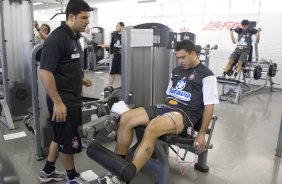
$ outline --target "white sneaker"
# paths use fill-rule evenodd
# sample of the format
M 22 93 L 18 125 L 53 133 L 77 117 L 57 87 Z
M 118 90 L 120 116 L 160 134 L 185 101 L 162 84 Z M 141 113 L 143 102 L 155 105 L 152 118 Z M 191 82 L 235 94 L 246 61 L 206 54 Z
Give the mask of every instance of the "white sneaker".
M 97 179 L 99 184 L 113 184 L 110 177 L 106 175 L 107 176 L 105 176 L 101 178 L 99 178 Z
M 105 175 L 98 177 L 98 179 L 97 179 L 99 184 L 106 184 L 111 182 L 110 178 L 114 175 L 112 173 L 108 171 Z
M 112 176 L 114 177 L 111 177 L 111 180 L 112 184 L 125 184 L 127 183 L 123 181 L 116 176 Z
M 76 176 L 73 180 L 69 180 L 67 176 L 66 178 L 66 184 L 89 184 L 88 181 L 87 181 L 79 176 L 77 178 Z
M 66 177 L 65 172 L 61 172 L 57 171 L 56 170 L 49 174 L 45 173 L 45 171 L 41 170 L 39 174 L 38 178 L 41 183 L 45 183 L 53 180 L 54 181 L 61 181 L 65 179 Z

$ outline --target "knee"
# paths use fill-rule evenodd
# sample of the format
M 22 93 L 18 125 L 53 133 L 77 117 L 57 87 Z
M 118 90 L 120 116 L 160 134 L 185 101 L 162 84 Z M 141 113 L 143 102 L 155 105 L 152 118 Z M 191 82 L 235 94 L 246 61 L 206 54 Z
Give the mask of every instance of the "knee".
M 231 59 L 229 59 L 228 64 L 231 65 L 235 62 Z
M 144 134 L 144 138 L 156 139 L 160 136 L 159 134 L 159 130 L 156 128 L 158 127 L 153 124 L 155 123 L 150 123 L 146 128 Z
M 129 120 L 129 118 L 127 114 L 125 113 L 123 113 L 120 118 L 120 122 L 119 127 L 123 127 L 123 128 L 129 123 L 127 123 Z
M 241 60 L 240 60 L 237 62 L 239 63 L 237 64 L 241 66 L 244 62 Z
M 122 114 L 120 118 L 119 127 L 119 129 L 124 129 L 133 128 L 130 122 L 131 122 L 131 119 L 128 113 L 129 112 L 126 112 Z

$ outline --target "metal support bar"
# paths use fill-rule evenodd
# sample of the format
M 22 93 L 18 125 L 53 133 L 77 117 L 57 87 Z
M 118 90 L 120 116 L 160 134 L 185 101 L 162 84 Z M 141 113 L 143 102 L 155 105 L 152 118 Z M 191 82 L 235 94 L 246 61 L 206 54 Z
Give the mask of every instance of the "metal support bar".
M 0 117 L 0 121 L 10 130 L 17 128 L 14 125 L 13 120 L 11 115 L 10 110 L 5 100 L 3 99 L 1 100 L 0 101 L 2 114 L 1 112 L 2 117 L 1 115 Z
M 282 118 L 281 116 L 281 120 L 279 133 L 277 145 L 276 152 L 276 156 L 281 157 L 282 157 Z
M 2 77 L 3 95 L 3 99 L 1 99 L 1 108 L 0 121 L 10 130 L 15 128 L 12 118 L 10 110 L 8 104 L 10 104 L 10 96 L 8 83 L 9 79 L 8 78 L 8 74 L 7 59 L 5 43 L 4 26 L 4 17 L 3 12 L 4 8 L 3 1 L 1 1 L 0 4 L 0 55 L 1 73 Z
M 35 127 L 36 141 L 36 159 L 38 160 L 42 160 L 44 156 L 43 151 L 41 139 L 40 119 L 39 109 L 40 111 L 39 102 L 38 86 L 37 79 L 37 72 L 36 55 L 39 50 L 43 48 L 43 44 L 38 44 L 33 48 L 32 55 L 32 62 L 30 63 L 31 73 L 31 80 L 32 78 L 31 84 L 32 90 L 32 94 L 33 102 L 32 100 L 33 114 L 33 119 Z

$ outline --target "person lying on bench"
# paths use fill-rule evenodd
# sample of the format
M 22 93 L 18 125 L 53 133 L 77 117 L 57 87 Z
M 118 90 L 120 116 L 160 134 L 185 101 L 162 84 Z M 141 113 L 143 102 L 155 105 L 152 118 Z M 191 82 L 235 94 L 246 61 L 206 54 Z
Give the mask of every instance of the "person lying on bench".
M 232 66 L 238 62 L 236 70 L 234 74 L 234 80 L 241 71 L 242 65 L 247 61 L 248 55 L 249 55 L 251 51 L 252 41 L 252 36 L 256 34 L 256 43 L 259 43 L 260 37 L 260 33 L 261 29 L 253 29 L 255 28 L 250 29 L 249 26 L 249 21 L 245 19 L 241 23 L 242 28 L 240 28 L 230 29 L 230 33 L 233 44 L 235 44 L 236 43 L 234 35 L 235 31 L 238 35 L 237 46 L 234 52 L 232 53 L 226 66 L 223 73 L 223 77 L 225 78 L 227 73 L 231 68 L 232 70 Z
M 186 40 L 179 43 L 178 44 L 175 49 L 175 55 L 181 65 L 173 69 L 170 82 L 166 92 L 167 95 L 164 104 L 157 104 L 152 106 L 135 108 L 126 112 L 121 115 L 120 123 L 117 134 L 117 142 L 115 150 L 115 153 L 125 158 L 131 144 L 133 140 L 134 128 L 141 125 L 146 126 L 143 138 L 136 150 L 134 154 L 132 162 L 136 167 L 137 173 L 142 168 L 151 157 L 157 138 L 166 134 L 188 134 L 187 127 L 194 127 L 195 123 L 200 121 L 202 118 L 202 126 L 196 138 L 198 144 L 197 149 L 199 153 L 204 152 L 206 143 L 205 135 L 213 115 L 214 104 L 219 104 L 216 78 L 211 70 L 204 66 L 198 59 L 195 46 L 191 41 Z M 115 176 L 108 175 L 102 178 L 103 183 L 126 183 Z

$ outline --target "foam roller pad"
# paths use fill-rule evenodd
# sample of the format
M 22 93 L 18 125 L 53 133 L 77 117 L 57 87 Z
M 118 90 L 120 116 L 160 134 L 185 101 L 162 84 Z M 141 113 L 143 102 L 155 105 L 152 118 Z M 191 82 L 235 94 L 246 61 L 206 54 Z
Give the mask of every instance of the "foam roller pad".
M 95 161 L 106 169 L 111 172 L 115 175 L 121 178 L 126 182 L 129 182 L 134 177 L 136 173 L 136 169 L 135 165 L 129 162 L 123 158 L 116 154 L 110 150 L 104 147 L 100 144 L 94 141 L 89 145 L 87 149 L 87 153 L 88 157 Z

